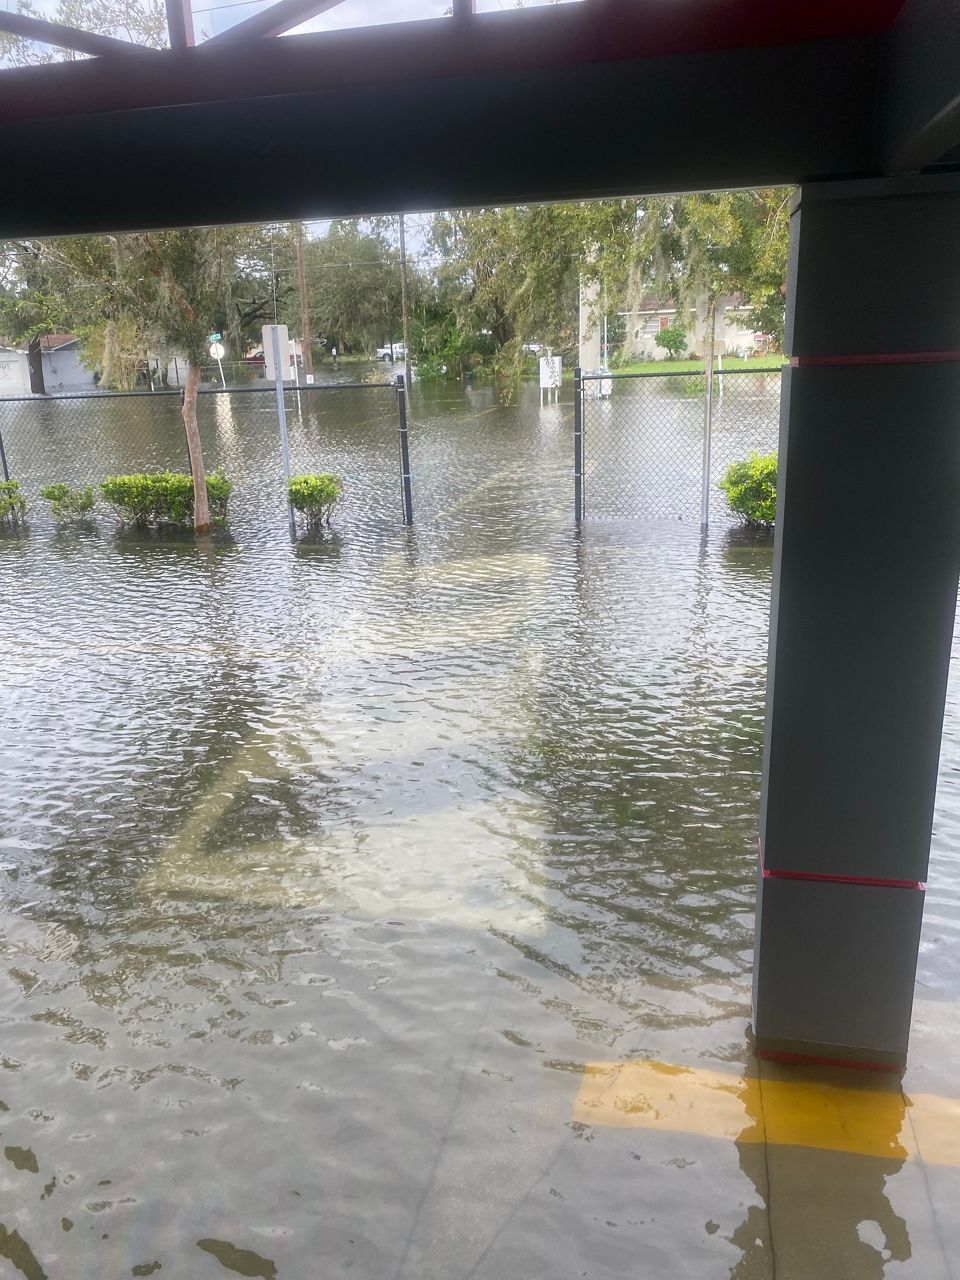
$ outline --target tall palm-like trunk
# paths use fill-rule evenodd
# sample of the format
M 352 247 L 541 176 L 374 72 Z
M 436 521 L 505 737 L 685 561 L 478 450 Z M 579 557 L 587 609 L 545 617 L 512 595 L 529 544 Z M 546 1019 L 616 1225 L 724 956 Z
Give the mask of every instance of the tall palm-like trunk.
M 194 486 L 194 528 L 196 533 L 205 533 L 210 531 L 210 517 L 206 478 L 197 417 L 197 405 L 200 376 L 200 367 L 191 361 L 188 365 L 183 397 L 182 413 Z
M 46 393 L 42 356 L 41 339 L 38 335 L 30 339 L 28 347 L 28 367 L 31 393 L 45 395 Z

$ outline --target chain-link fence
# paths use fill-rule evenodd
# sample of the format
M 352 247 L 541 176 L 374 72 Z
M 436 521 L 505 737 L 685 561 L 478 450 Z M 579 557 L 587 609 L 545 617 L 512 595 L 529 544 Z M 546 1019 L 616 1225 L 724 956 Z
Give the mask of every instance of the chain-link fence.
M 0 400 L 0 438 L 7 475 L 18 481 L 27 501 L 31 521 L 50 518 L 39 491 L 48 484 L 97 485 L 110 475 L 163 470 L 190 471 L 178 391 L 149 393 L 112 393 Z M 412 517 L 408 463 L 404 466 L 405 421 L 403 388 L 390 383 L 318 385 L 284 390 L 291 474 L 329 470 L 344 479 L 343 514 L 393 523 Z M 234 485 L 230 503 L 230 524 L 241 528 L 284 527 L 287 514 L 275 387 L 270 384 L 250 389 L 201 390 L 198 400 L 198 420 L 206 471 L 221 468 Z
M 709 504 L 711 520 L 731 519 L 717 485 L 730 463 L 754 453 L 775 453 L 778 441 L 781 370 L 739 369 L 715 372 L 709 405 L 705 373 L 582 374 L 575 382 L 577 433 L 577 517 L 596 519 L 671 519 L 700 522 L 703 508 L 705 442 L 709 440 Z

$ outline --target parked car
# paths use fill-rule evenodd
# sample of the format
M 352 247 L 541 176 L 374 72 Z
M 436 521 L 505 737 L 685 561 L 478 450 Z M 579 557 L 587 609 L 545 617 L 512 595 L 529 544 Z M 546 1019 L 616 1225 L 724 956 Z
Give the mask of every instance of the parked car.
M 395 342 L 391 345 L 383 346 L 376 348 L 376 355 L 378 359 L 387 361 L 402 360 L 405 358 L 405 348 L 403 342 Z

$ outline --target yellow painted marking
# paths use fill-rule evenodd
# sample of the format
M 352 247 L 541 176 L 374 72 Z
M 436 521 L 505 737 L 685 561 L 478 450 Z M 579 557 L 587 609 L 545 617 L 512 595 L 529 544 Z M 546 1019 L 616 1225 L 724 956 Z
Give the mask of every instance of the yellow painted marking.
M 502 580 L 526 577 L 538 582 L 545 576 L 548 561 L 545 555 L 538 553 L 504 553 L 506 554 L 446 559 L 437 563 L 410 566 L 399 564 L 399 558 L 392 558 L 391 568 L 400 568 L 405 576 L 412 577 L 419 585 L 488 586 L 501 584 Z
M 362 832 L 339 828 L 307 839 L 250 843 L 208 854 L 196 843 L 220 805 L 215 794 L 202 805 L 202 816 L 191 816 L 186 825 L 187 837 L 175 837 L 138 883 L 140 890 L 150 901 L 163 894 L 184 894 L 266 907 L 324 908 L 343 915 L 369 919 L 397 916 L 481 931 L 491 928 L 532 938 L 542 933 L 547 924 L 543 912 L 522 898 L 502 904 L 487 901 L 477 893 L 474 870 L 464 873 L 463 864 L 450 864 L 450 845 L 476 849 L 487 867 L 491 864 L 490 845 L 502 848 L 515 837 L 510 833 L 500 834 L 494 826 L 504 815 L 492 801 L 446 808 L 404 820 L 368 823 Z M 537 815 L 525 815 L 519 835 L 536 832 Z
M 367 819 L 361 832 L 349 827 L 322 830 L 302 841 L 280 837 L 273 841 L 206 850 L 213 832 L 222 832 L 235 799 L 263 779 L 282 779 L 293 772 L 347 770 L 394 759 L 406 760 L 439 746 L 451 751 L 457 747 L 458 715 L 451 709 L 433 714 L 421 708 L 389 720 L 326 717 L 322 729 L 308 716 L 288 722 L 282 734 L 251 735 L 224 764 L 139 882 L 143 894 L 187 893 L 266 906 L 323 906 L 346 913 L 376 916 L 393 911 L 425 919 L 532 935 L 544 928 L 543 914 L 523 901 L 498 907 L 478 894 L 475 874 L 465 879 L 461 867 L 448 859 L 451 845 L 468 846 L 486 854 L 499 841 L 539 837 L 543 825 L 530 806 L 502 831 L 502 807 L 487 799 L 470 805 L 456 800 L 406 818 Z M 435 612 L 428 627 L 366 634 L 361 613 L 346 614 L 328 637 L 322 659 L 328 668 L 386 655 L 399 660 L 420 653 L 452 654 L 465 645 L 485 645 L 516 634 L 529 618 L 530 605 L 546 574 L 547 558 L 541 554 L 515 553 L 408 566 L 397 556 L 383 571 L 410 575 L 419 585 L 449 588 L 453 607 Z M 496 590 L 513 578 L 531 588 L 506 601 Z M 459 744 L 476 750 L 482 731 L 474 726 Z M 500 602 L 477 608 L 477 594 Z M 528 662 L 538 661 L 537 649 L 523 651 Z M 474 677 L 469 686 L 473 699 L 481 698 Z M 376 697 L 383 706 L 392 700 L 381 691 Z
M 439 520 L 448 517 L 470 506 L 487 491 L 520 472 L 527 464 L 514 463 L 502 469 L 478 484 L 452 506 L 438 513 Z
M 574 1108 L 574 1119 L 587 1124 L 696 1134 L 743 1143 L 763 1143 L 846 1152 L 897 1160 L 920 1159 L 932 1165 L 960 1166 L 960 1101 L 924 1094 L 905 1096 L 897 1087 L 858 1088 L 819 1080 L 743 1077 L 649 1061 L 631 1061 L 620 1064 L 588 1064 Z

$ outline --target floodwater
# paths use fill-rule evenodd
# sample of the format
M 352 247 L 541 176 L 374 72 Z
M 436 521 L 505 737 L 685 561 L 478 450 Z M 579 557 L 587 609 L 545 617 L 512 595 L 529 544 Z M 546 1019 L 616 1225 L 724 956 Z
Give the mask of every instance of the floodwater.
M 704 542 L 694 521 L 571 521 L 571 404 L 538 407 L 535 388 L 506 408 L 488 387 L 416 391 L 410 411 L 417 525 L 401 528 L 393 392 L 373 389 L 316 399 L 291 426 L 294 457 L 341 470 L 348 497 L 328 536 L 292 544 L 286 530 L 269 397 L 236 396 L 202 404 L 209 453 L 238 484 L 231 530 L 206 543 L 116 531 L 107 517 L 79 531 L 56 530 L 38 511 L 23 533 L 0 536 L 0 1276 L 81 1280 L 147 1275 L 192 1280 L 240 1275 L 293 1280 L 552 1280 L 677 1277 L 800 1280 L 955 1274 L 957 1175 L 947 1159 L 933 1173 L 902 1144 L 903 1098 L 891 1094 L 877 1151 L 757 1145 L 748 1038 L 753 896 L 771 548 L 719 521 Z M 960 986 L 960 680 L 951 684 L 913 1050 L 923 1094 L 949 1096 L 959 1060 L 951 1023 Z M 52 404 L 38 427 L 5 430 L 8 457 L 31 482 L 180 459 L 175 413 L 158 398 L 149 406 L 111 399 L 78 415 Z M 723 1123 L 673 1116 L 686 1087 L 735 1108 Z

